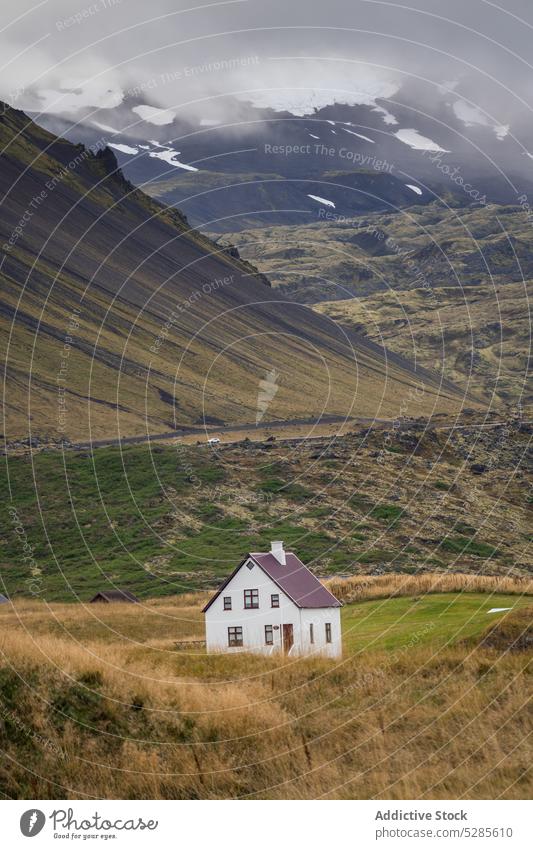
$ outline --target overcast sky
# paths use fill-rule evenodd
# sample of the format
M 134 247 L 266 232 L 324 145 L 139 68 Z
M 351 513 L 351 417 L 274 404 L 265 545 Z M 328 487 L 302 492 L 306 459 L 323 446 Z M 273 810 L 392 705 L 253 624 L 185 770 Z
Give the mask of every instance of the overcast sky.
M 434 96 L 438 86 L 455 90 L 462 99 L 489 113 L 498 124 L 528 118 L 533 105 L 533 69 L 530 63 L 533 40 L 533 1 L 508 0 L 500 5 L 482 0 L 406 0 L 405 4 L 372 0 L 236 0 L 208 4 L 190 0 L 100 0 L 47 0 L 38 4 L 20 0 L 2 0 L 0 96 L 21 108 L 34 109 L 76 117 L 83 108 L 119 105 L 129 93 L 145 104 L 171 109 L 170 113 L 218 114 L 231 94 L 264 105 L 299 107 L 336 101 L 367 102 L 378 96 L 392 96 L 407 83 L 418 87 L 420 100 Z

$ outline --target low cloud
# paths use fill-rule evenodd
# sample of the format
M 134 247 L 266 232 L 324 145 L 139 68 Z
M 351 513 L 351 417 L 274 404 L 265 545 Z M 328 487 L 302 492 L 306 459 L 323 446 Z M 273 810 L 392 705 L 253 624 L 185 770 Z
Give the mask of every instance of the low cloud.
M 5 0 L 3 7 L 4 30 L 0 35 L 3 64 L 0 95 L 18 107 L 80 119 L 90 111 L 114 107 L 132 100 L 132 122 L 140 118 L 162 126 L 177 116 L 210 122 L 241 119 L 239 102 L 303 113 L 330 102 L 371 103 L 378 97 L 403 97 L 405 92 L 414 91 L 421 110 L 439 97 L 454 104 L 456 113 L 467 124 L 486 123 L 502 130 L 509 124 L 518 130 L 531 124 L 533 72 L 528 60 L 533 29 L 533 9 L 527 0 L 510 0 L 503 9 L 479 0 L 449 0 L 442 18 L 442 4 L 436 0 L 412 0 L 411 10 L 395 0 L 369 3 L 362 0 L 331 0 L 326 4 L 311 4 L 304 0 L 270 0 L 234 0 L 208 5 L 188 0 L 156 0 L 148 6 L 140 0 L 98 0 L 92 3 L 53 0 L 34 8 L 28 0 Z

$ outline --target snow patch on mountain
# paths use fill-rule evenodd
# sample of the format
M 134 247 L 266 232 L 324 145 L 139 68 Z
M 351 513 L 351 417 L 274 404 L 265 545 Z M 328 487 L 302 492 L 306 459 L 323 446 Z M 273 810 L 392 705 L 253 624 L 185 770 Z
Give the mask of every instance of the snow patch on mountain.
M 395 116 L 385 108 L 378 105 L 373 105 L 372 111 L 382 114 L 384 123 L 388 125 L 396 125 L 399 123 Z
M 362 134 L 356 132 L 345 127 L 341 128 L 346 132 L 351 134 L 361 139 L 371 143 L 375 143 L 374 140 Z
M 149 153 L 149 157 L 158 159 L 164 161 L 173 166 L 184 170 L 196 172 L 200 169 L 181 162 L 175 158 L 180 152 L 172 149 L 168 149 Z
M 476 106 L 469 103 L 463 100 L 454 101 L 452 108 L 455 116 L 465 124 L 465 126 L 470 127 L 477 125 L 487 126 L 489 123 L 487 116 Z
M 435 142 L 419 133 L 416 129 L 410 128 L 395 131 L 394 135 L 398 140 L 416 150 L 424 150 L 438 152 L 450 152 L 439 145 Z
M 333 201 L 311 194 L 306 195 L 317 202 L 330 207 L 335 208 L 335 204 Z
M 418 195 L 422 195 L 422 191 L 418 186 L 411 184 L 406 184 L 406 187 L 410 189 L 415 193 Z
M 510 128 L 509 124 L 503 125 L 494 124 L 492 120 L 476 106 L 463 100 L 454 101 L 452 108 L 457 118 L 463 122 L 466 127 L 482 126 L 486 127 L 491 126 L 498 140 L 502 140 L 509 134 Z
M 108 146 L 121 152 L 125 154 L 131 155 L 135 155 L 139 153 L 138 149 L 125 144 L 113 143 L 109 142 Z
M 288 112 L 297 117 L 314 116 L 317 110 L 336 105 L 347 106 L 365 105 L 377 108 L 376 100 L 391 97 L 397 93 L 399 86 L 398 82 L 391 80 L 388 74 L 376 74 L 375 70 L 365 74 L 360 66 L 344 69 L 340 88 L 337 68 L 312 61 L 299 60 L 297 69 L 292 60 L 277 60 L 277 74 L 269 69 L 269 87 L 265 87 L 264 83 L 238 97 L 261 109 L 266 108 L 281 112 Z M 290 79 L 305 82 L 302 86 L 289 87 L 286 82 Z M 308 81 L 314 78 L 320 79 L 320 88 L 311 88 Z M 307 70 L 303 69 L 307 63 Z

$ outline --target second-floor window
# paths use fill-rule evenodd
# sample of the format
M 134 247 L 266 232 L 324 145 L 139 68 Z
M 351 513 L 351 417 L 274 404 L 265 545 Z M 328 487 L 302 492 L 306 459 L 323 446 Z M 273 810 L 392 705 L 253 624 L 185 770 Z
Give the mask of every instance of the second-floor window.
M 279 600 L 279 594 L 271 594 L 271 607 L 274 608 L 279 608 L 280 605 Z
M 223 609 L 226 610 L 232 610 L 232 601 L 231 597 L 223 597 Z
M 244 609 L 255 609 L 259 608 L 258 589 L 248 589 L 244 591 Z

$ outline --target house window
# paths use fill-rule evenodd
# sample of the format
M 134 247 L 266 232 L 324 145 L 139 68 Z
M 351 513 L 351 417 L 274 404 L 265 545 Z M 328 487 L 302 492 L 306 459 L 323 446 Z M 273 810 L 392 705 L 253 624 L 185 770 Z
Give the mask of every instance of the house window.
M 223 597 L 223 609 L 226 610 L 232 610 L 232 601 L 231 597 Z
M 279 594 L 272 594 L 271 597 L 271 607 L 274 608 L 279 608 Z
M 314 625 L 311 623 L 309 627 L 310 631 L 310 643 L 313 644 L 314 644 Z
M 332 636 L 331 623 L 325 623 L 325 631 L 326 643 L 331 643 L 332 641 Z
M 273 626 L 271 625 L 265 625 L 265 644 L 268 645 L 273 645 L 274 641 L 273 634 Z
M 248 589 L 244 591 L 244 609 L 255 609 L 259 608 L 258 591 L 257 589 Z
M 239 626 L 235 627 L 228 627 L 228 647 L 243 647 L 243 628 Z

